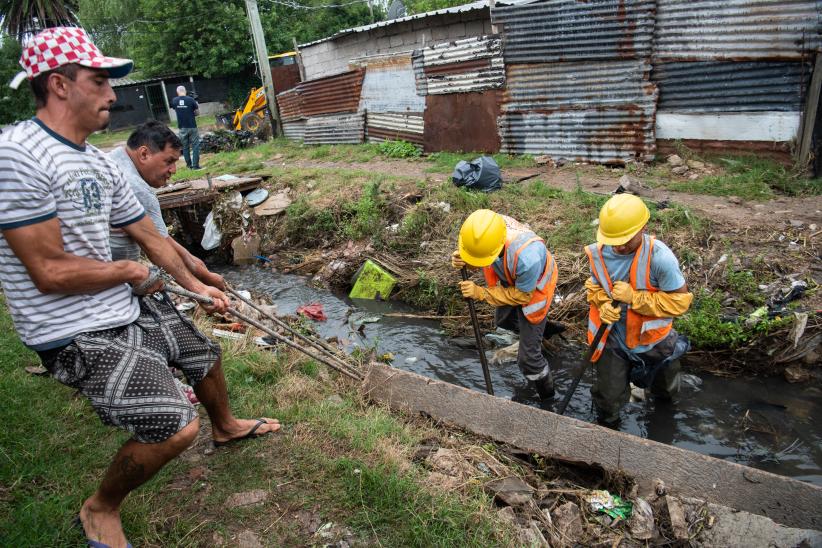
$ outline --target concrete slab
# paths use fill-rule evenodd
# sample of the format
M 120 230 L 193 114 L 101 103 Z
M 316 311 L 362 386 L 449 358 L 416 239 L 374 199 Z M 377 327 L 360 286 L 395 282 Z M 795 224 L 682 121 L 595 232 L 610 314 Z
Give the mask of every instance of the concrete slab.
M 371 364 L 362 388 L 370 399 L 389 404 L 392 408 L 426 416 L 528 451 L 559 460 L 600 466 L 607 470 L 621 470 L 632 476 L 646 489 L 655 478 L 663 480 L 669 491 L 678 495 L 693 497 L 767 517 L 779 523 L 793 527 L 822 530 L 822 488 L 795 480 L 601 427 L 591 424 L 382 365 Z

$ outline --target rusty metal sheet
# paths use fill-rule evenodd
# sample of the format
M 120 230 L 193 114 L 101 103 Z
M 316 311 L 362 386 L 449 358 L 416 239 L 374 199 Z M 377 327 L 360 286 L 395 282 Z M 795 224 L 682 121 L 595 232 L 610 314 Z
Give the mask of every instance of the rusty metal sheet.
M 304 139 L 305 144 L 356 144 L 364 142 L 364 115 L 360 113 L 352 113 L 350 114 L 337 114 L 311 117 L 306 120 Z
M 357 111 L 360 100 L 363 79 L 365 72 L 361 67 L 352 71 L 300 83 L 296 88 L 302 100 L 302 111 L 305 116 L 315 116 L 334 113 L 353 112 Z
M 586 2 L 575 0 L 548 0 L 539 2 L 511 5 L 497 5 L 492 10 L 492 23 L 502 26 L 501 32 L 504 37 L 503 51 L 506 63 L 538 63 L 566 61 L 644 58 L 651 55 L 654 27 L 654 11 L 657 0 L 601 0 Z M 693 4 L 682 2 L 684 7 Z
M 302 101 L 298 89 L 292 89 L 276 95 L 276 99 L 280 115 L 282 121 L 301 119 L 305 117 L 302 110 Z
M 603 163 L 623 163 L 629 160 L 653 160 L 655 145 L 654 124 L 657 89 L 649 80 L 650 64 L 648 60 L 613 60 L 593 62 L 568 62 L 509 65 L 507 69 L 507 87 L 504 91 L 500 127 L 502 150 L 511 153 L 546 154 L 555 158 Z
M 717 62 L 680 62 L 658 63 L 654 65 L 651 77 L 659 89 L 658 110 L 676 112 L 747 112 L 802 111 L 805 99 L 805 89 L 810 79 L 811 64 L 788 61 Z
M 271 74 L 275 93 L 280 93 L 293 88 L 300 82 L 300 74 L 298 64 L 292 63 L 294 64 L 271 67 Z
M 386 140 L 404 140 L 422 147 L 424 134 L 424 122 L 422 113 L 390 113 L 376 114 L 368 112 L 367 117 L 367 138 L 369 142 L 378 142 Z
M 421 112 L 425 107 L 425 100 L 416 93 L 415 78 L 411 63 L 410 53 L 406 52 L 393 56 L 358 60 L 358 64 L 366 66 L 366 71 L 362 86 L 360 104 L 359 109 L 372 113 L 409 112 Z
M 738 60 L 795 59 L 807 58 L 810 53 L 821 46 L 819 29 L 822 18 L 822 2 L 818 0 L 701 0 L 694 2 L 686 2 L 679 0 L 657 0 L 654 58 L 663 60 Z
M 505 75 L 501 49 L 501 40 L 495 36 L 484 36 L 459 40 L 440 44 L 414 51 L 412 56 L 418 95 L 460 93 L 499 88 L 504 85 Z
M 499 92 L 494 89 L 480 92 L 427 95 L 426 100 L 426 109 L 424 113 L 424 140 L 425 152 L 446 151 L 457 151 L 498 152 L 500 148 L 500 140 L 497 124 L 500 109 Z
M 304 140 L 306 121 L 307 120 L 301 119 L 285 122 L 284 120 L 282 128 L 284 136 L 289 140 L 300 141 Z

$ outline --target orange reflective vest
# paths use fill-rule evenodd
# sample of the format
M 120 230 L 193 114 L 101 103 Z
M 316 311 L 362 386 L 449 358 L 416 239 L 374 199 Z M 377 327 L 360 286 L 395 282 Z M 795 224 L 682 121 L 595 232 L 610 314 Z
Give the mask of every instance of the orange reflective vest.
M 672 329 L 673 318 L 660 318 L 638 314 L 629 308 L 626 317 L 626 335 L 625 344 L 630 349 L 655 343 L 666 337 Z M 651 285 L 650 268 L 655 237 L 643 235 L 642 243 L 635 253 L 630 271 L 629 282 L 631 287 L 636 290 L 655 292 L 659 289 Z M 590 264 L 592 273 L 597 282 L 606 292 L 610 296 L 613 285 L 606 268 L 602 253 L 602 244 L 591 244 L 585 248 Z M 595 305 L 590 305 L 589 310 L 588 333 L 588 343 L 591 344 L 601 324 L 599 310 Z M 604 350 L 607 338 L 610 332 L 609 327 L 592 355 L 592 361 L 596 362 Z
M 544 320 L 550 307 L 557 284 L 558 274 L 555 262 L 550 252 L 546 248 L 546 264 L 534 290 L 530 301 L 522 307 L 523 313 L 530 323 L 537 324 Z M 503 261 L 503 269 L 508 286 L 515 287 L 517 265 L 520 254 L 528 245 L 537 242 L 544 244 L 543 240 L 530 231 L 523 232 L 515 231 L 509 228 L 504 246 Z M 500 279 L 493 267 L 489 266 L 482 269 L 488 287 L 494 287 L 499 283 Z

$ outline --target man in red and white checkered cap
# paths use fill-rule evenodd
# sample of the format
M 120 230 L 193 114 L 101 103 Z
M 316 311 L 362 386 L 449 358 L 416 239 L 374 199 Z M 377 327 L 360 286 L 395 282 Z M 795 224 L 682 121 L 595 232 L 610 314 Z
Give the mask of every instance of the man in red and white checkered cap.
M 182 369 L 211 418 L 213 442 L 218 445 L 275 432 L 281 427 L 274 419 L 237 420 L 230 410 L 218 345 L 199 332 L 189 319 L 178 312 L 162 290 L 163 282 L 156 269 L 133 260 L 112 260 L 109 240 L 111 227 L 120 228 L 139 245 L 148 257 L 188 290 L 210 296 L 215 303 L 206 310 L 225 311 L 229 299 L 218 289 L 204 284 L 190 273 L 175 250 L 155 228 L 119 168 L 105 154 L 85 141 L 90 134 L 107 126 L 111 107 L 116 99 L 108 78 L 127 74 L 133 62 L 104 56 L 81 28 L 48 28 L 32 38 L 22 52 L 21 65 L 26 71 L 11 83 L 16 86 L 28 77 L 36 102 L 36 118 L 16 124 L 0 136 L 0 279 L 17 333 L 28 347 L 37 352 L 52 377 L 84 394 L 104 423 L 122 428 L 134 435 L 117 452 L 98 489 L 83 503 L 79 517 L 90 547 L 128 547 L 120 518 L 123 499 L 189 446 L 199 432 L 199 415 L 175 382 L 168 366 Z

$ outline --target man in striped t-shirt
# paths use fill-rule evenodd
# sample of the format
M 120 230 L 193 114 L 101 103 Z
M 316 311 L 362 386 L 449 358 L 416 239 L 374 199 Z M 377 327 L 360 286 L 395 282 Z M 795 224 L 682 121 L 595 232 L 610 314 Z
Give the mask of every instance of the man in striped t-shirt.
M 214 298 L 214 310 L 224 311 L 229 302 L 222 292 L 199 281 L 188 271 L 177 254 L 149 220 L 120 171 L 104 154 L 86 142 L 87 135 L 108 125 L 110 107 L 116 99 L 108 78 L 126 76 L 132 61 L 105 57 L 80 28 L 51 28 L 31 38 L 19 61 L 26 71 L 12 81 L 14 87 L 28 77 L 35 97 L 36 117 L 1 133 L 0 141 L 0 279 L 16 329 L 25 344 L 36 351 L 53 377 L 85 394 L 103 422 L 126 429 L 134 436 L 119 449 L 98 490 L 85 501 L 79 515 L 89 540 L 111 546 L 127 546 L 118 511 L 125 497 L 191 444 L 199 429 L 198 414 L 174 383 L 168 365 L 182 369 L 210 415 L 215 445 L 277 431 L 280 424 L 271 419 L 238 420 L 230 412 L 220 361 L 220 349 L 174 309 L 167 296 L 154 297 L 163 283 L 149 281 L 149 268 L 135 261 L 111 261 L 109 241 L 110 227 L 121 228 L 139 244 L 148 257 L 188 289 Z M 149 296 L 135 297 L 135 290 Z

